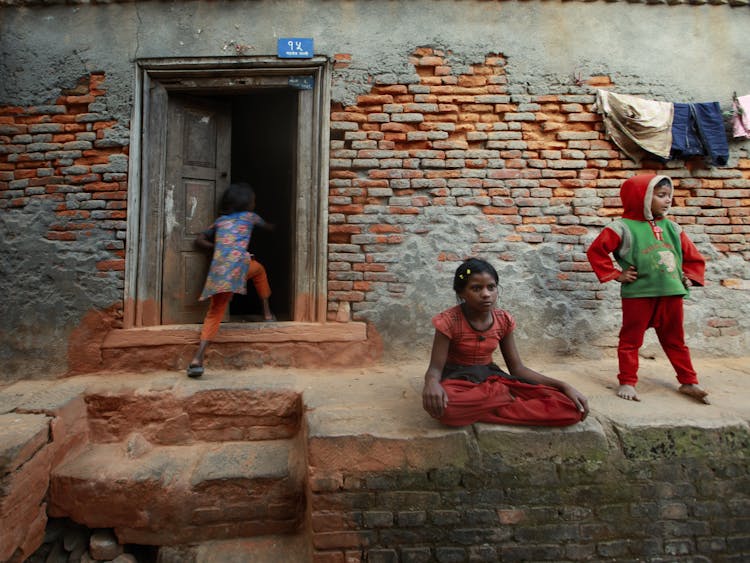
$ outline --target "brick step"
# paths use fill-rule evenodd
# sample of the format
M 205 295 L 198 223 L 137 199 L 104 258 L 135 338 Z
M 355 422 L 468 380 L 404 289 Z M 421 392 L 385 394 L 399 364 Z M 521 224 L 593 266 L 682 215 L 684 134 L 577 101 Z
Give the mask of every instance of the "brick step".
M 113 528 L 120 542 L 148 545 L 173 545 L 220 539 L 244 538 L 262 535 L 291 533 L 297 530 L 304 516 L 305 504 L 304 473 L 302 465 L 302 447 L 296 440 L 208 443 L 179 446 L 153 446 L 137 437 L 119 444 L 90 444 L 83 452 L 53 469 L 50 479 L 49 514 L 55 517 L 67 517 L 90 528 Z
M 368 340 L 367 324 L 363 322 L 259 322 L 224 322 L 210 347 L 206 359 L 207 372 L 223 369 L 251 369 L 261 366 L 296 367 L 308 369 L 312 367 L 347 367 L 377 360 L 382 350 L 379 341 Z M 184 370 L 194 353 L 199 341 L 200 325 L 165 325 L 160 326 L 110 330 L 101 345 L 101 363 L 106 369 L 139 372 L 153 370 Z M 81 371 L 101 369 L 82 365 Z
M 189 382 L 173 390 L 155 389 L 147 391 L 125 387 L 112 389 L 89 390 L 85 397 L 90 442 L 107 443 L 122 441 L 136 431 L 151 443 L 161 445 L 184 445 L 200 442 L 270 440 L 290 438 L 296 435 L 299 429 L 303 409 L 300 393 L 288 389 L 230 388 L 226 387 L 202 389 L 199 382 Z
M 306 563 L 311 560 L 309 539 L 303 534 L 299 533 L 294 535 L 279 535 L 211 541 L 188 546 L 166 546 L 159 549 L 157 563 Z

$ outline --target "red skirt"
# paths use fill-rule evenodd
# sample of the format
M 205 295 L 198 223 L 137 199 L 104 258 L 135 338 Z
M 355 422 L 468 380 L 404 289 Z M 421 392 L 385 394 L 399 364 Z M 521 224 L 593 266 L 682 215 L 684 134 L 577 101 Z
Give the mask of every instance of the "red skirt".
M 571 399 L 555 388 L 543 385 L 525 383 L 492 375 L 480 384 L 458 379 L 445 379 L 441 383 L 448 396 L 448 404 L 438 421 L 450 426 L 464 426 L 477 422 L 537 426 L 567 426 L 580 422 L 583 416 Z

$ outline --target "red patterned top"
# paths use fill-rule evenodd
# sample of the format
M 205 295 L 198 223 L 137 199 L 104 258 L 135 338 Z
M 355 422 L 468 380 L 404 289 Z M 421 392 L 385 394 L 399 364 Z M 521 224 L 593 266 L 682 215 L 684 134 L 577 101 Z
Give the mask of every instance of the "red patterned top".
M 460 365 L 486 365 L 493 362 L 493 353 L 498 347 L 501 340 L 515 329 L 515 321 L 509 313 L 501 309 L 494 309 L 493 314 L 494 319 L 491 326 L 483 331 L 475 330 L 469 323 L 463 313 L 460 304 L 444 311 L 433 317 L 432 322 L 437 331 L 445 335 L 450 339 L 450 343 L 446 363 Z

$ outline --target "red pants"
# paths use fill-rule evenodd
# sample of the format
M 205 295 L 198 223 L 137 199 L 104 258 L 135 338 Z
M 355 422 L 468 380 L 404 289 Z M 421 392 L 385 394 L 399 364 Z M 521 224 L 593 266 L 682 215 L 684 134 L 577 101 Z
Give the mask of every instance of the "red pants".
M 202 340 L 212 340 L 218 332 L 222 320 L 227 307 L 233 296 L 233 293 L 219 293 L 210 297 L 210 303 L 208 311 L 204 320 L 200 338 Z M 255 260 L 251 260 L 248 271 L 248 279 L 252 280 L 258 296 L 262 299 L 267 299 L 271 294 L 266 272 L 262 264 Z
M 666 296 L 664 297 L 638 298 L 622 298 L 622 326 L 619 337 L 618 351 L 619 369 L 618 379 L 621 385 L 635 385 L 638 379 L 637 375 L 639 364 L 638 352 L 643 342 L 645 332 L 649 327 L 653 327 L 664 351 L 676 372 L 678 381 L 683 384 L 698 384 L 697 373 L 693 368 L 689 350 L 684 341 L 683 316 L 683 296 Z
M 567 426 L 580 422 L 583 415 L 566 395 L 554 388 L 542 385 L 534 385 L 506 379 L 496 376 L 490 376 L 487 380 L 479 384 L 461 380 L 448 379 L 440 382 L 448 396 L 448 405 L 439 421 L 450 426 L 463 426 L 478 422 L 539 426 Z

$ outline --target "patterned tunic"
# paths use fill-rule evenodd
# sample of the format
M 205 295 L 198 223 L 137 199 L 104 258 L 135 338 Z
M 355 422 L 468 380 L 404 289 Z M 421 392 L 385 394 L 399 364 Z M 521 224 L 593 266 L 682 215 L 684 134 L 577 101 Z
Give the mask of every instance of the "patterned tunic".
M 265 224 L 264 220 L 255 213 L 246 211 L 218 217 L 213 226 L 205 234 L 210 237 L 213 232 L 214 244 L 214 250 L 209 272 L 199 300 L 204 300 L 218 293 L 231 293 L 246 294 L 247 290 L 246 286 L 248 269 L 252 258 L 247 249 L 249 244 L 254 226 Z

